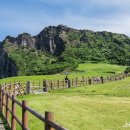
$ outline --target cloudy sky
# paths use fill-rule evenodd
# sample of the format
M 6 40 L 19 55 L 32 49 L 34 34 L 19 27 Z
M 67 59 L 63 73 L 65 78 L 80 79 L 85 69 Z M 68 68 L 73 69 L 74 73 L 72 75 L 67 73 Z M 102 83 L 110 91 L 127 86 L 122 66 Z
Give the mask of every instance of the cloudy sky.
M 96 31 L 108 31 L 120 33 L 123 33 L 129 36 L 130 36 L 130 0 L 0 0 L 0 41 L 2 41 L 7 35 L 16 36 L 20 33 L 27 32 L 33 35 L 35 35 L 39 33 L 43 28 L 50 25 L 54 25 L 63 24 L 72 27 L 80 29 L 88 29 Z

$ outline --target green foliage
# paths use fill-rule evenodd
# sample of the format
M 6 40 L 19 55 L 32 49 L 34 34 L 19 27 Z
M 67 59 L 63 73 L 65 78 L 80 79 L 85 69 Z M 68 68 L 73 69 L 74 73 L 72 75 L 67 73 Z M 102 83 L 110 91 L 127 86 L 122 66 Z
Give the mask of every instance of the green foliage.
M 127 67 L 125 71 L 123 72 L 129 73 L 130 71 L 130 67 Z
M 69 32 L 68 34 L 68 38 L 67 36 L 68 40 L 72 41 L 75 40 L 79 40 L 79 35 L 81 34 L 74 32 Z
M 12 51 L 9 52 L 9 56 L 16 62 L 19 72 L 18 76 L 19 75 L 33 75 L 42 68 L 45 63 L 46 59 L 46 56 L 41 52 L 39 52 L 33 49 L 28 49 L 24 48 L 24 49 L 19 48 L 17 49 L 16 49 Z
M 52 55 L 45 54 L 45 53 L 39 50 L 37 50 L 33 48 L 19 47 L 19 48 L 12 46 L 11 46 L 7 43 L 5 43 L 4 46 L 8 52 L 8 55 L 11 59 L 15 61 L 19 71 L 18 70 L 18 75 L 37 75 L 54 74 L 59 73 L 63 71 L 67 68 L 68 68 L 72 69 L 77 67 L 77 64 L 64 62 L 59 62 L 57 58 L 52 56 Z
M 125 65 L 130 65 L 130 40 L 127 36 L 123 35 L 106 32 L 92 32 L 90 31 L 86 33 L 80 33 L 80 36 L 79 34 L 77 39 L 76 36 L 77 35 L 72 33 L 68 35 L 72 37 L 73 38 L 69 41 L 74 42 L 76 43 L 72 45 L 68 45 L 67 43 L 65 50 L 61 55 L 65 62 L 66 61 L 70 61 L 81 62 L 79 63 L 89 61 L 106 62 L 114 64 Z M 74 41 L 74 39 L 75 37 L 77 41 Z

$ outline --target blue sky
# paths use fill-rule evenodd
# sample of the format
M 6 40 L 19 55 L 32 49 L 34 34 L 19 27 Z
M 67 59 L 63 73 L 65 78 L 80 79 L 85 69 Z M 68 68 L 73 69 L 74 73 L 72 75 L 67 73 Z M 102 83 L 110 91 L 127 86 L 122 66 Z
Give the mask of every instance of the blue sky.
M 21 33 L 26 32 L 31 33 L 29 34 L 35 35 L 39 33 L 43 28 L 50 25 L 54 25 L 63 24 L 74 28 L 81 29 L 88 29 L 96 31 L 109 31 L 119 33 L 123 33 L 129 36 L 130 36 L 130 0 L 1 0 L 0 3 L 0 41 L 1 41 L 8 35 L 12 36 L 16 36 Z

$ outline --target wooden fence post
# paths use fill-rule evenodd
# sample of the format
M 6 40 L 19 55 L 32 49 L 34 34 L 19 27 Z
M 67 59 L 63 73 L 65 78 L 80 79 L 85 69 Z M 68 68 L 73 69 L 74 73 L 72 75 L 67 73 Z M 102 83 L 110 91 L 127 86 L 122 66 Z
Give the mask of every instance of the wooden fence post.
M 13 88 L 14 86 L 13 90 L 14 89 L 13 93 L 15 96 L 16 90 L 15 89 L 15 85 L 16 83 L 14 81 L 14 85 Z
M 101 83 L 103 84 L 104 83 L 104 79 L 101 75 Z
M 51 80 L 50 82 L 50 88 L 52 91 L 53 88 L 53 84 Z
M 5 90 L 3 88 L 2 93 L 2 113 L 4 116 L 4 109 L 5 97 L 5 93 L 4 95 Z
M 27 81 L 26 84 L 26 93 L 29 94 L 31 93 L 31 85 L 30 81 Z
M 109 77 L 107 76 L 106 78 L 106 82 L 108 82 L 109 81 Z
M 78 85 L 78 78 L 76 76 L 75 82 L 77 88 Z
M 71 88 L 71 80 L 69 78 L 67 84 L 68 82 L 68 88 Z
M 89 85 L 93 84 L 92 83 L 92 80 L 90 79 L 88 79 Z
M 40 88 L 41 83 L 40 85 L 40 79 L 39 82 L 39 90 Z
M 57 86 L 59 90 L 60 88 L 60 82 L 61 81 L 57 80 Z
M 6 121 L 9 122 L 9 112 L 8 107 L 9 109 L 9 103 L 10 99 L 8 94 L 5 96 L 7 96 L 6 101 Z
M 7 88 L 6 83 L 4 83 L 4 87 L 5 91 L 3 92 L 7 93 Z
M 56 88 L 56 84 L 54 79 L 53 81 L 53 85 L 54 89 Z
M 16 104 L 14 100 L 15 99 L 15 95 L 12 95 L 12 112 L 11 125 L 11 130 L 16 130 L 16 121 L 14 117 L 15 114 L 16 116 Z
M 23 100 L 22 103 L 22 130 L 26 130 L 28 127 L 28 113 L 26 109 L 25 110 L 25 106 L 29 105 L 28 104 L 27 101 Z
M 53 130 L 53 128 L 48 124 L 48 120 L 49 121 L 53 120 L 53 113 L 49 112 L 46 111 L 45 114 L 45 130 Z
M 85 85 L 84 82 L 85 80 L 83 79 L 85 79 L 83 75 L 82 78 L 82 85 L 84 86 Z
M 45 80 L 43 80 L 43 91 L 47 92 L 48 91 L 47 88 L 47 81 Z

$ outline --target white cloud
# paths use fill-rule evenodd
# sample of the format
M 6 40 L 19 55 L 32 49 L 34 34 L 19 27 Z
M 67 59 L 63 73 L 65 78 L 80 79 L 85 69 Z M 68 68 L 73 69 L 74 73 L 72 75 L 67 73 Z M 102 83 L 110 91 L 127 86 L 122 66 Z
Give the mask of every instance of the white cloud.
M 11 19 L 8 17 L 10 20 L 10 22 L 7 21 L 3 23 L 3 27 L 13 29 L 18 30 L 22 32 L 26 32 L 30 33 L 34 35 L 39 33 L 45 26 L 63 24 L 68 25 L 68 26 L 80 29 L 90 29 L 96 31 L 108 31 L 120 33 L 124 33 L 128 35 L 130 35 L 130 29 L 129 31 L 130 25 L 130 16 L 128 15 L 121 15 L 108 17 L 105 19 L 91 17 L 81 16 L 74 14 L 73 14 L 70 12 L 65 12 L 62 17 L 60 16 L 54 16 L 47 14 L 44 13 L 39 16 L 28 16 L 23 15 L 21 16 L 17 15 L 17 13 L 12 15 L 17 19 Z M 1 20 L 0 24 L 2 22 Z

